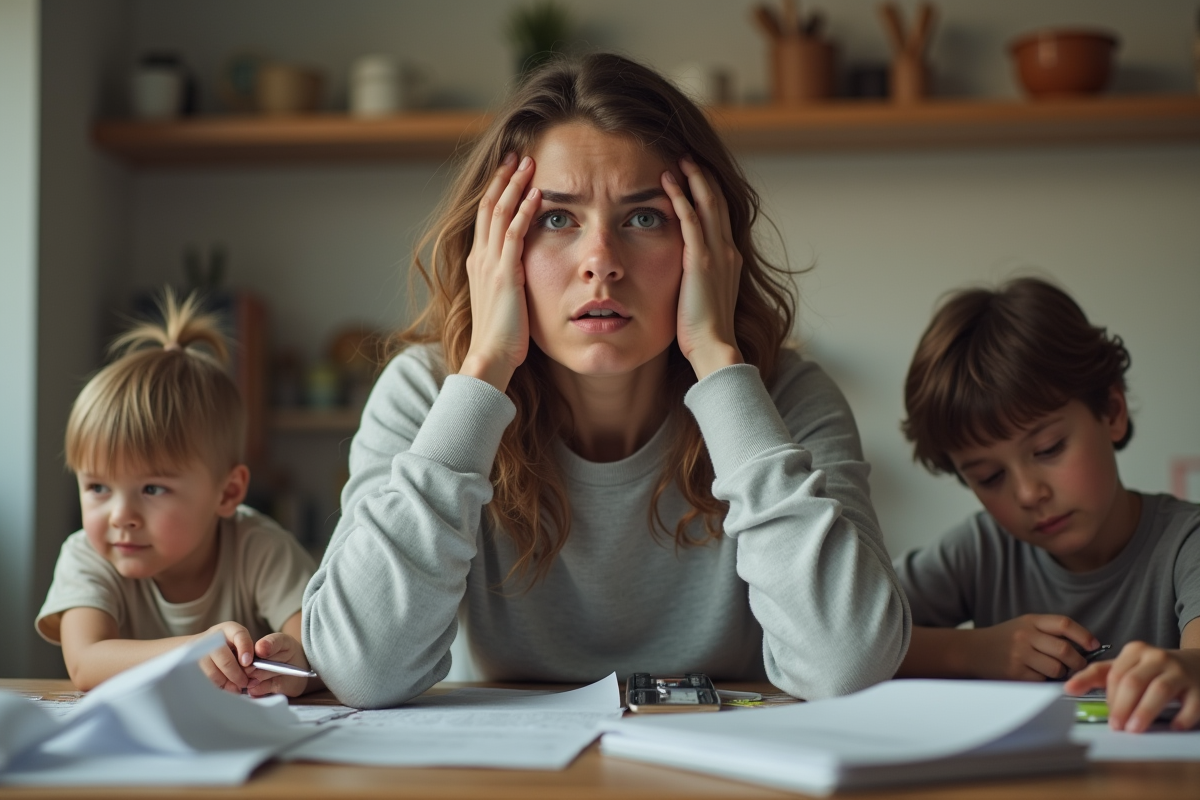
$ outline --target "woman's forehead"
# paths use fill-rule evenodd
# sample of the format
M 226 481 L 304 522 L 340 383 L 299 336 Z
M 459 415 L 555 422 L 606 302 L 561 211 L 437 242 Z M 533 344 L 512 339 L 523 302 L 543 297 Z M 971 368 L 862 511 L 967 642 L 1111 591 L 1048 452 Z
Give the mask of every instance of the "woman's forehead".
M 669 165 L 657 152 L 645 147 L 632 137 L 602 132 L 589 124 L 569 123 L 552 127 L 541 136 L 530 154 L 535 162 L 533 185 L 544 191 L 576 195 L 583 201 L 599 193 L 618 198 L 661 186 L 660 178 Z

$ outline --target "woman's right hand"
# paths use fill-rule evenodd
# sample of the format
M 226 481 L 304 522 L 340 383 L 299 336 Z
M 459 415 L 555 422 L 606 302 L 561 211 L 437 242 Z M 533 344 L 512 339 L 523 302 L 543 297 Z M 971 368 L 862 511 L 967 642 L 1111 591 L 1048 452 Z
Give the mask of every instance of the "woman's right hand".
M 534 171 L 532 159 L 527 156 L 517 165 L 516 153 L 510 153 L 497 170 L 479 205 L 472 248 L 466 260 L 470 291 L 472 331 L 469 349 L 459 372 L 489 382 L 503 393 L 516 369 L 526 358 L 529 345 L 529 327 L 525 293 L 525 272 L 522 260 L 525 236 L 540 202 L 538 189 L 527 190 Z

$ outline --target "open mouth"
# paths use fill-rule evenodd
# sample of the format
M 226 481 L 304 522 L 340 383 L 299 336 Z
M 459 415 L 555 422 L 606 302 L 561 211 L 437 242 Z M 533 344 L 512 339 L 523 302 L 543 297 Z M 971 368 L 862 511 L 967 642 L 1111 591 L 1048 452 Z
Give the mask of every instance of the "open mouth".
M 611 309 L 593 309 L 575 317 L 576 320 L 593 319 L 628 319 L 628 318 Z

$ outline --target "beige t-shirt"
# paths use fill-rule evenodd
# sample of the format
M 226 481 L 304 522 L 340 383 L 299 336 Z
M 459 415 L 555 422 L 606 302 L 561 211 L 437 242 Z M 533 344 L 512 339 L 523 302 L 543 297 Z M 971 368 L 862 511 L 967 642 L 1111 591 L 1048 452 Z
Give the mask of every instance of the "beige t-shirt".
M 63 612 L 76 607 L 93 607 L 110 614 L 117 622 L 120 639 L 154 639 L 197 634 L 220 622 L 235 621 L 245 626 L 255 640 L 278 630 L 287 619 L 300 610 L 305 587 L 316 567 L 313 559 L 290 534 L 267 516 L 241 505 L 233 517 L 220 522 L 218 565 L 211 585 L 201 598 L 183 603 L 166 602 L 153 579 L 126 579 L 88 543 L 84 530 L 70 535 L 62 546 L 48 594 L 35 622 L 39 634 L 52 644 L 60 644 L 60 625 Z

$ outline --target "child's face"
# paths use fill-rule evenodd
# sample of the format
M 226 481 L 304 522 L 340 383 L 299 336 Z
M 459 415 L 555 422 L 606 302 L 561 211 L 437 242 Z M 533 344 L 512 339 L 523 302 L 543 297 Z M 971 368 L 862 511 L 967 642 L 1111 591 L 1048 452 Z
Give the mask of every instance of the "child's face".
M 112 564 L 123 577 L 134 579 L 153 578 L 160 582 L 193 577 L 209 564 L 219 517 L 232 515 L 245 493 L 249 473 L 244 466 L 235 467 L 229 475 L 217 478 L 203 461 L 197 460 L 163 475 L 137 468 L 104 474 L 83 472 L 77 474 L 84 528 L 91 546 Z
M 1114 543 L 1119 547 L 1132 531 L 1118 503 L 1125 497 L 1116 466 L 1114 443 L 1124 436 L 1128 422 L 1124 395 L 1115 390 L 1111 397 L 1110 412 L 1098 419 L 1084 403 L 1073 400 L 1058 410 L 1040 418 L 1007 439 L 984 446 L 971 447 L 949 453 L 959 473 L 1000 526 L 1020 540 L 1044 549 L 1070 569 L 1089 569 L 1102 565 L 1106 553 L 1111 558 Z

